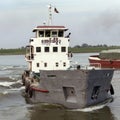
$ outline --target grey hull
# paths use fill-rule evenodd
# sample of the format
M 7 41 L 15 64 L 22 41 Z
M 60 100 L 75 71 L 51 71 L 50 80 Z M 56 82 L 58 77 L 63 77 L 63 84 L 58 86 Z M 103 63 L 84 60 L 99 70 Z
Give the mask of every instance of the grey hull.
M 109 92 L 113 75 L 114 70 L 110 69 L 105 69 L 99 70 L 100 69 L 96 70 L 54 70 L 47 71 L 41 70 L 40 73 L 40 79 L 39 84 L 37 88 L 41 90 L 32 90 L 32 95 L 30 99 L 33 103 L 38 103 L 38 102 L 54 104 L 59 104 L 64 106 L 68 108 L 83 108 L 88 106 L 93 105 L 100 103 L 104 101 L 110 97 L 110 92 Z

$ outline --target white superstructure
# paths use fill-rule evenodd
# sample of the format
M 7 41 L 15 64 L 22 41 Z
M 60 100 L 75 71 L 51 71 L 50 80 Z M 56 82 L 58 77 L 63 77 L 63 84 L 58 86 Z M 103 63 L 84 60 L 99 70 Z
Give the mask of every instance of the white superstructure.
M 68 53 L 69 41 L 70 41 L 69 37 L 70 33 L 66 37 L 64 34 L 67 29 L 63 26 L 47 26 L 43 25 L 45 26 L 37 26 L 34 30 L 33 28 L 33 32 L 35 32 L 35 37 L 30 39 L 29 44 L 27 47 L 26 52 L 26 60 L 29 64 L 29 70 L 36 73 L 40 71 L 41 70 L 64 70 L 69 68 L 70 66 L 70 64 L 69 57 L 71 53 Z

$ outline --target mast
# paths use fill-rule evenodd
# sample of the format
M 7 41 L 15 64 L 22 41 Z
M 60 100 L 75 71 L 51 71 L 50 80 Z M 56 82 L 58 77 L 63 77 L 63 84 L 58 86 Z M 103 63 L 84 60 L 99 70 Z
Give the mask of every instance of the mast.
M 52 8 L 51 3 L 48 8 L 49 15 L 48 24 L 49 25 L 53 24 L 52 23 Z

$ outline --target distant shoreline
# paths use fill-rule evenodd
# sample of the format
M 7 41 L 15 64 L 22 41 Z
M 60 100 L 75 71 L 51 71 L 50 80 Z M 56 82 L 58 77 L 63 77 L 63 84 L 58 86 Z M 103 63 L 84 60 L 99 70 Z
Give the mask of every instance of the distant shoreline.
M 14 49 L 0 49 L 0 55 L 25 55 L 26 50 L 24 49 L 26 48 L 16 48 Z
M 120 49 L 120 46 L 106 46 L 108 47 L 100 46 L 91 46 L 93 47 L 89 46 L 87 47 L 73 47 L 71 48 L 70 46 L 69 51 L 71 51 L 73 53 L 93 53 L 98 52 L 98 53 L 103 50 L 114 49 Z M 26 49 L 24 48 L 17 48 L 15 49 L 0 49 L 0 55 L 25 55 L 26 51 Z

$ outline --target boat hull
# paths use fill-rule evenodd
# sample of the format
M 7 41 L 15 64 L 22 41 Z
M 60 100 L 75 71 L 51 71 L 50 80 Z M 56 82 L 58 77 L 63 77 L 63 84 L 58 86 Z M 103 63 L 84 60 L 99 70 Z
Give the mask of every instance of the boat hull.
M 95 56 L 90 56 L 89 59 L 90 64 L 94 66 L 97 66 L 98 64 L 103 68 L 111 68 L 120 69 L 120 60 L 116 60 L 106 59 L 100 59 L 98 55 L 93 55 Z
M 44 103 L 57 104 L 65 106 L 67 108 L 82 108 L 86 107 L 100 103 L 104 101 L 110 97 L 109 90 L 110 90 L 111 82 L 113 75 L 114 70 L 110 69 L 96 70 L 92 69 L 94 70 L 61 70 L 53 71 L 55 70 L 45 71 L 40 71 L 40 81 L 37 83 L 39 83 L 37 87 L 35 87 L 31 84 L 32 87 L 26 92 L 26 94 L 30 94 L 29 99 L 32 103 L 40 103 L 38 102 Z M 25 86 L 28 87 L 27 82 L 26 82 Z

